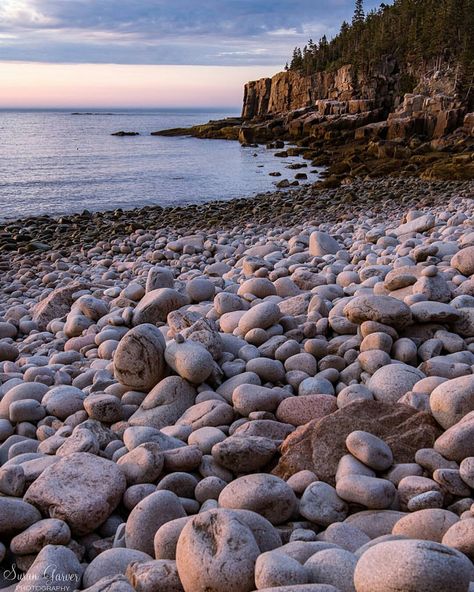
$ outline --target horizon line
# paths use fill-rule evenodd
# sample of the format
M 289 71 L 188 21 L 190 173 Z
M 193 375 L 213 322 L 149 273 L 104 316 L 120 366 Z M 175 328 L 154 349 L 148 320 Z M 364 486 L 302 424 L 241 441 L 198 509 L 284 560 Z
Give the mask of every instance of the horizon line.
M 31 106 L 27 107 L 5 106 L 0 106 L 0 111 L 62 111 L 74 113 L 88 113 L 92 112 L 103 113 L 108 113 L 114 111 L 131 111 L 135 110 L 142 111 L 189 111 L 212 112 L 218 112 L 239 110 L 243 109 L 241 105 L 227 106 L 179 106 L 181 107 L 171 106 L 144 107 L 136 106 L 109 106 L 111 107 L 77 106 L 68 107 L 62 106 L 53 106 L 47 107 L 39 107 Z

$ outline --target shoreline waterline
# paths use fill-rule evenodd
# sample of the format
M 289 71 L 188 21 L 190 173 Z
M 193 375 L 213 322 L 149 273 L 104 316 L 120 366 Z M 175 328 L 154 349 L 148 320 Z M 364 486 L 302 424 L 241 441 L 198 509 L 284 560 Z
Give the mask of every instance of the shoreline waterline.
M 197 204 L 179 205 L 171 207 L 147 206 L 126 210 L 120 209 L 78 213 L 59 216 L 37 216 L 0 222 L 0 252 L 48 250 L 56 248 L 66 250 L 78 245 L 89 247 L 99 240 L 110 240 L 124 237 L 139 228 L 150 230 L 172 228 L 187 232 L 202 230 L 221 230 L 248 224 L 294 226 L 313 219 L 319 222 L 332 222 L 351 218 L 358 219 L 385 211 L 393 213 L 402 208 L 415 208 L 442 205 L 443 201 L 457 195 L 474 199 L 474 181 L 427 181 L 416 178 L 403 178 L 387 177 L 380 179 L 356 179 L 351 183 L 335 189 L 319 188 L 309 185 L 228 200 L 213 200 Z

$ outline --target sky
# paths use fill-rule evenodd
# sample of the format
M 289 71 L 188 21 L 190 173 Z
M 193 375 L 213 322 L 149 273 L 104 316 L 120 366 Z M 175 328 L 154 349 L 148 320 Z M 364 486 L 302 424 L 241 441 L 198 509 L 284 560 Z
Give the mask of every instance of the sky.
M 324 34 L 331 36 L 337 33 L 342 21 L 351 19 L 355 0 L 0 0 L 0 107 L 209 107 L 240 108 L 243 82 L 275 74 L 281 70 L 296 45 L 301 46 L 310 38 L 317 40 Z M 365 0 L 366 10 L 380 5 L 379 1 Z

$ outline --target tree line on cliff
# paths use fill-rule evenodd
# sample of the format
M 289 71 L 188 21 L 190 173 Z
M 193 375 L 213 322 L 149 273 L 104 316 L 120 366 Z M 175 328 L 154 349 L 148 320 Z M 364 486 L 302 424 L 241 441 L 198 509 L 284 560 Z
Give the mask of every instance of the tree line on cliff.
M 440 65 L 444 63 L 456 66 L 463 91 L 470 95 L 474 94 L 474 0 L 395 0 L 392 5 L 381 4 L 379 8 L 365 14 L 363 8 L 363 0 L 356 0 L 354 15 L 351 24 L 343 22 L 339 33 L 329 41 L 325 35 L 316 43 L 311 38 L 303 48 L 295 48 L 290 64 L 285 68 L 308 75 L 323 71 L 330 71 L 350 63 L 359 71 L 369 73 L 384 56 L 393 56 L 401 66 L 409 64 L 414 68 L 438 60 Z M 408 87 L 405 92 L 412 91 Z

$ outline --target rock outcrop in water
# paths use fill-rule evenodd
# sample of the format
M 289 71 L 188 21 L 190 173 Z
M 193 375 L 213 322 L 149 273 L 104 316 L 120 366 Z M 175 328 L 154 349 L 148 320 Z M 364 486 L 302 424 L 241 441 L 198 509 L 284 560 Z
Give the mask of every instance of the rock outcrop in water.
M 221 120 L 211 120 L 206 124 L 198 125 L 187 128 L 176 128 L 156 131 L 151 133 L 152 136 L 184 136 L 188 135 L 204 139 L 214 139 L 237 140 L 239 136 L 239 129 L 243 122 L 242 118 L 228 118 Z

